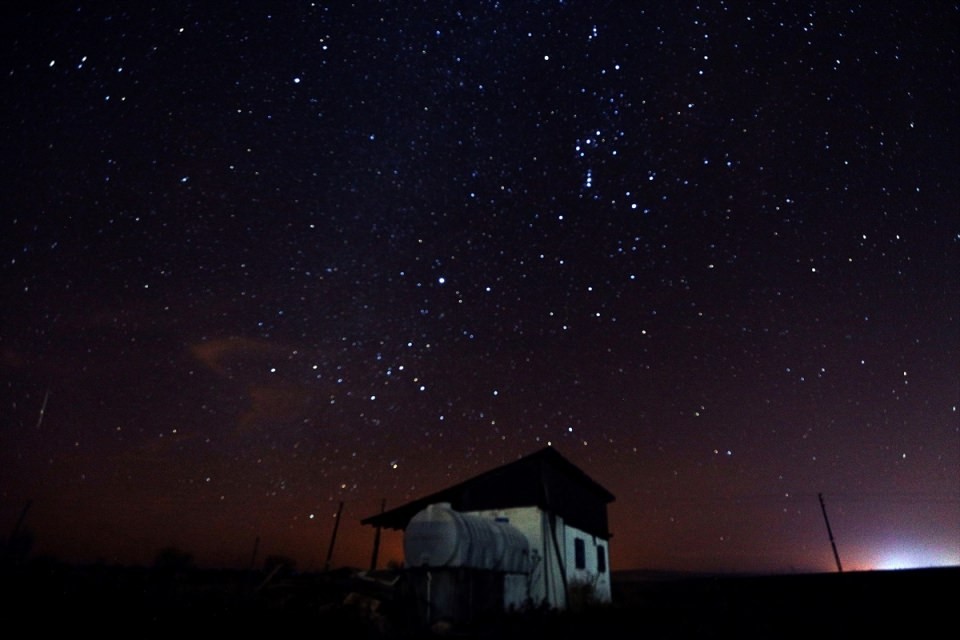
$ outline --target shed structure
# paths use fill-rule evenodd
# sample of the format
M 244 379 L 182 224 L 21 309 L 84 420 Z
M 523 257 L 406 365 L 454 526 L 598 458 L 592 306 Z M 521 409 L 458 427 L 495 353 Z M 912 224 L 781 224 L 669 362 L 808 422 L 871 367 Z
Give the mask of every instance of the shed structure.
M 566 609 L 578 596 L 587 594 L 595 600 L 608 603 L 611 599 L 607 506 L 615 497 L 552 447 L 548 447 L 442 490 L 362 520 L 362 524 L 404 531 L 405 568 L 428 623 L 444 618 L 461 621 L 485 610 L 518 608 L 526 606 Z

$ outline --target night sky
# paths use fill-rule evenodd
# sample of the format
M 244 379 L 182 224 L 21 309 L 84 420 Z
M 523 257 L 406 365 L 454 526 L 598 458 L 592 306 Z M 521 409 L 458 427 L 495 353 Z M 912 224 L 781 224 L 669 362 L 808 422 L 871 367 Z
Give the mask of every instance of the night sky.
M 960 9 L 955 2 L 502 2 L 53 2 L 3 10 L 2 215 L 0 222 L 0 536 L 7 539 L 22 513 L 35 553 L 74 562 L 149 564 L 163 546 L 188 551 L 199 566 L 248 566 L 253 553 L 291 557 L 303 571 L 323 568 L 338 506 L 345 503 L 332 564 L 368 567 L 375 533 L 361 519 L 551 445 L 617 496 L 610 508 L 612 568 L 789 572 L 836 570 L 817 493 L 822 493 L 844 570 L 960 564 Z M 379 563 L 402 559 L 401 536 L 386 532 Z

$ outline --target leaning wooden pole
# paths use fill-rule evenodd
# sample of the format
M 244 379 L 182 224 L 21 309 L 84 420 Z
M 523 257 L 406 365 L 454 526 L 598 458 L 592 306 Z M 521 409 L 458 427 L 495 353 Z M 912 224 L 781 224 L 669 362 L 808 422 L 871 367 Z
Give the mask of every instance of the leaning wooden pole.
M 32 505 L 32 500 L 28 500 L 23 508 L 10 536 L 10 542 L 14 543 L 26 518 L 27 513 Z
M 28 500 L 25 505 L 7 541 L 0 540 L 0 555 L 13 558 L 19 553 L 29 551 L 29 545 L 21 545 L 19 538 L 22 526 L 28 512 L 32 504 L 32 500 Z
M 818 493 L 818 497 L 828 533 L 838 571 L 841 573 L 843 571 L 840 559 L 830 525 L 827 515 L 822 493 Z
M 336 538 L 339 525 L 344 504 L 343 501 L 340 501 L 332 534 L 325 563 L 325 571 L 329 570 L 333 553 Z

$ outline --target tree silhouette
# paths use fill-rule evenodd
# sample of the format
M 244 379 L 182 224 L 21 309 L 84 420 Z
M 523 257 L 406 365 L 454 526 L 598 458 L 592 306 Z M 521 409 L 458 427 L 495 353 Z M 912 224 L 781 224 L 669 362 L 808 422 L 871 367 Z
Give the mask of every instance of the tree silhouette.
M 181 573 L 193 568 L 193 556 L 189 553 L 171 546 L 161 549 L 156 555 L 154 561 L 154 568 L 160 571 L 172 573 Z
M 274 573 L 281 576 L 289 576 L 295 572 L 296 565 L 296 561 L 286 556 L 280 555 L 270 555 L 265 558 L 264 563 L 264 571 L 270 574 Z

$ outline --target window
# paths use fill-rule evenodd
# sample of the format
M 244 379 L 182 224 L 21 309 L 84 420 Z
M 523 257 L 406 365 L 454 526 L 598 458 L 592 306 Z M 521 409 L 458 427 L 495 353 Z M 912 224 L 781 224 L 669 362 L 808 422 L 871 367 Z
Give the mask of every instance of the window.
M 583 569 L 586 567 L 585 552 L 585 543 L 583 539 L 579 538 L 574 538 L 575 548 L 575 565 L 577 569 Z
M 597 569 L 598 573 L 606 573 L 606 562 L 605 549 L 603 545 L 599 545 L 596 547 L 597 553 Z

